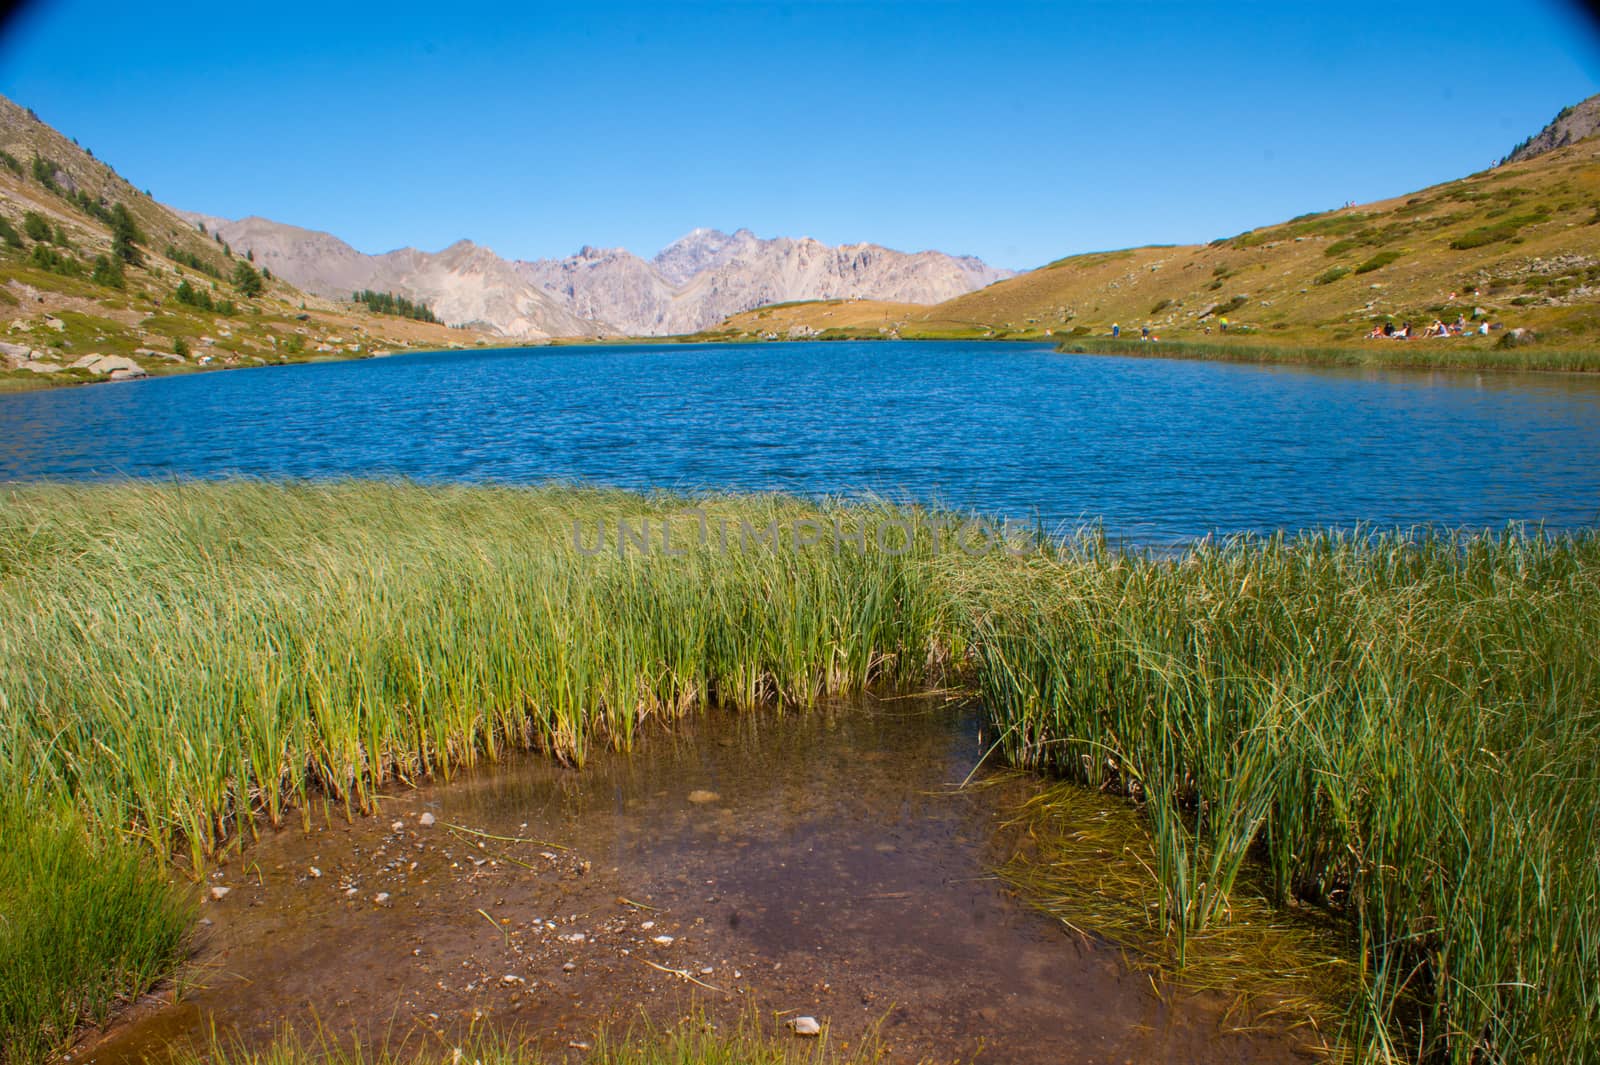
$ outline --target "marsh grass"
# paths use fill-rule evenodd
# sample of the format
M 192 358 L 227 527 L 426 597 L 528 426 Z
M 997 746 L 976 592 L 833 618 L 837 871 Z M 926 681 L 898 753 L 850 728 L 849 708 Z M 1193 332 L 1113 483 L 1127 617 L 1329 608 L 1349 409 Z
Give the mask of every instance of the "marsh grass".
M 15 1065 L 42 1059 L 66 1041 L 81 1022 L 103 1022 L 117 1004 L 133 999 L 167 974 L 183 952 L 193 908 L 160 877 L 149 854 L 123 840 L 92 834 L 74 808 L 14 791 L 0 796 L 0 1063 Z
M 1178 958 L 1188 960 L 1193 937 L 1235 920 L 1243 869 L 1253 863 L 1273 904 L 1307 903 L 1345 915 L 1357 945 L 1361 1003 L 1346 1039 L 1371 1059 L 1462 1061 L 1582 1060 L 1600 1044 L 1600 988 L 1583 974 L 1600 971 L 1600 792 L 1595 773 L 1600 736 L 1600 538 L 1586 533 L 1572 538 L 1321 536 L 1203 544 L 1167 561 L 1111 554 L 1096 546 L 974 582 L 965 594 L 987 606 L 974 635 L 980 689 L 1013 760 L 1139 800 L 1151 826 L 1162 928 Z
M 571 489 L 462 488 L 352 482 L 318 485 L 235 483 L 12 488 L 0 493 L 0 793 L 33 792 L 78 811 L 95 833 L 120 830 L 198 871 L 218 849 L 321 803 L 371 811 L 385 782 L 443 775 L 514 746 L 581 764 L 596 744 L 627 748 L 647 724 L 701 706 L 806 708 L 828 695 L 956 681 L 978 689 L 1014 764 L 1122 795 L 1147 826 L 1151 921 L 1170 963 L 1203 982 L 1213 959 L 1251 956 L 1257 903 L 1322 910 L 1341 926 L 1355 962 L 1353 1006 L 1337 1038 L 1366 1059 L 1486 1062 L 1582 1060 L 1600 1046 L 1600 817 L 1600 537 L 1330 535 L 1205 543 L 1164 559 L 1115 550 L 1090 535 L 1024 558 L 934 550 L 923 513 L 761 496 L 696 498 Z M 910 551 L 688 547 L 680 554 L 580 550 L 599 523 L 681 513 L 691 504 L 731 522 L 905 520 L 916 528 Z
M 1157 849 L 1148 823 L 1121 797 L 1071 784 L 1055 784 L 1017 806 L 1008 826 L 1019 833 L 1016 851 L 998 871 L 1029 902 L 1085 938 L 1121 946 L 1135 965 L 1149 968 L 1159 990 L 1215 991 L 1233 999 L 1229 1022 L 1236 1030 L 1265 1027 L 1296 1032 L 1306 1052 L 1336 1058 L 1345 1050 L 1338 1041 L 1358 983 L 1353 950 L 1340 925 L 1319 910 L 1275 908 L 1253 880 L 1229 896 L 1227 916 L 1181 938 L 1170 935 L 1162 917 L 1166 891 L 1158 871 Z
M 1192 340 L 1166 340 L 1156 343 L 1098 337 L 1075 337 L 1058 343 L 1057 351 L 1075 354 L 1104 354 L 1146 358 L 1172 358 L 1227 362 L 1412 370 L 1469 370 L 1522 372 L 1600 372 L 1600 352 L 1553 347 L 1518 348 L 1515 352 L 1477 346 L 1472 338 L 1395 340 L 1359 340 L 1347 346 L 1307 345 L 1289 343 Z
M 602 1029 L 579 1059 L 589 1065 L 873 1065 L 886 1059 L 882 1044 L 873 1031 L 853 1047 L 835 1040 L 826 1029 L 819 1038 L 799 1040 L 751 1007 L 730 1024 L 720 1027 L 698 1006 L 676 1024 L 661 1026 L 645 1018 L 620 1033 Z M 417 1031 L 396 1045 L 375 1045 L 356 1039 L 342 1039 L 325 1029 L 308 1038 L 286 1027 L 271 1044 L 257 1050 L 215 1035 L 203 1051 L 179 1051 L 173 1065 L 538 1065 L 575 1060 L 570 1048 L 551 1055 L 537 1047 L 537 1033 L 471 1031 L 458 1040 L 430 1031 Z
M 33 780 L 73 799 L 99 824 L 129 826 L 161 855 L 183 849 L 196 869 L 223 844 L 320 800 L 369 811 L 383 782 L 443 774 L 509 747 L 538 749 L 580 765 L 594 743 L 628 747 L 645 719 L 682 713 L 695 704 L 809 706 L 825 695 L 922 682 L 951 654 L 949 605 L 926 579 L 925 542 L 908 553 L 693 546 L 683 555 L 579 551 L 573 522 L 590 543 L 597 525 L 683 512 L 689 500 L 574 490 L 429 489 L 399 485 L 276 486 L 242 484 L 15 489 L 0 504 L 0 678 L 0 778 Z M 832 510 L 777 497 L 694 501 L 711 514 L 759 527 L 805 515 L 865 521 L 871 509 Z

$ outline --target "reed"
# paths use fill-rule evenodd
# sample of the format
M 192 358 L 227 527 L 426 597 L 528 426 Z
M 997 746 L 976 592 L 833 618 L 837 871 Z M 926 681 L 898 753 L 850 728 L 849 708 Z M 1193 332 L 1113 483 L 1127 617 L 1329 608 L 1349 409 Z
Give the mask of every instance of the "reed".
M 1346 1037 L 1369 1060 L 1576 1061 L 1600 1048 L 1600 986 L 1584 975 L 1600 970 L 1600 790 L 1594 773 L 1600 738 L 1600 539 L 1590 534 L 1559 540 L 1509 535 L 1497 537 L 1319 536 L 1200 544 L 1177 559 L 1140 559 L 1087 544 L 1067 556 L 972 580 L 962 593 L 972 602 L 1004 602 L 977 616 L 978 684 L 1014 761 L 1129 794 L 1142 802 L 1152 830 L 1165 928 L 1181 959 L 1186 937 L 1227 922 L 1242 863 L 1259 861 L 1273 903 L 1312 903 L 1347 915 L 1358 944 L 1363 1005 Z
M 91 833 L 73 808 L 15 792 L 0 796 L 0 1012 L 0 1064 L 15 1065 L 44 1059 L 71 1036 L 81 1022 L 102 1022 L 118 1003 L 132 999 L 165 975 L 182 955 L 193 909 L 156 871 L 148 853 L 124 841 Z
M 1486 1062 L 1582 1060 L 1600 1048 L 1600 788 L 1600 536 L 1333 535 L 1206 542 L 1164 559 L 1115 550 L 1091 536 L 1019 557 L 936 549 L 932 515 L 871 504 L 808 503 L 778 496 L 686 497 L 572 489 L 461 488 L 355 482 L 313 485 L 240 483 L 17 487 L 0 492 L 0 795 L 30 790 L 75 810 L 96 833 L 119 830 L 197 871 L 219 849 L 324 800 L 370 811 L 384 782 L 443 775 L 514 746 L 581 763 L 596 743 L 627 748 L 647 722 L 703 705 L 808 707 L 827 695 L 956 679 L 981 693 L 1012 762 L 1127 796 L 1148 826 L 1158 929 L 1177 964 L 1198 967 L 1258 894 L 1274 907 L 1311 906 L 1329 913 L 1354 945 L 1356 1001 L 1341 1040 L 1369 1059 Z M 776 523 L 787 538 L 807 522 L 849 530 L 892 520 L 911 528 L 910 549 L 747 540 Z M 646 523 L 675 515 L 675 540 L 643 555 Z M 732 538 L 687 536 L 689 507 Z

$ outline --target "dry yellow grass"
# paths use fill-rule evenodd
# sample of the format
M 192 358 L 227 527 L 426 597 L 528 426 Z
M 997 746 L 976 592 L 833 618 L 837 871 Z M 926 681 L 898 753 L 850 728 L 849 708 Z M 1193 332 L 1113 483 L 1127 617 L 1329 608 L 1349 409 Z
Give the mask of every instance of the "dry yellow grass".
M 1368 330 L 1386 316 L 1417 326 L 1479 311 L 1497 325 L 1534 329 L 1540 347 L 1595 350 L 1600 344 L 1600 140 L 1592 139 L 1552 153 L 1392 199 L 1303 217 L 1203 245 L 1157 246 L 1077 255 L 929 308 L 856 302 L 847 318 L 832 304 L 796 304 L 738 315 L 712 336 L 754 339 L 771 320 L 790 330 L 876 335 L 884 319 L 903 337 L 1061 338 L 1106 336 L 1115 322 L 1126 337 L 1147 326 L 1163 340 L 1221 339 L 1220 317 L 1231 319 L 1227 338 L 1287 345 L 1361 345 Z M 1498 335 L 1436 342 L 1467 347 L 1490 346 Z

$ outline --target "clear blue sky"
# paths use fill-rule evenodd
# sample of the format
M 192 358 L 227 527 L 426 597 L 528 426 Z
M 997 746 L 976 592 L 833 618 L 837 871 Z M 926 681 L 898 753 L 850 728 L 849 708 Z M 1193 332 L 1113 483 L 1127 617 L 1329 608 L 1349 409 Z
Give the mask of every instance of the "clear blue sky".
M 333 232 L 369 253 L 409 244 L 432 251 L 465 236 L 522 259 L 567 254 L 586 243 L 649 254 L 696 225 L 977 254 L 1002 266 L 1029 267 L 1075 251 L 1209 239 L 1342 202 L 1390 196 L 1482 168 L 1565 106 L 1600 90 L 1600 39 L 1555 0 L 1350 3 L 888 3 L 388 4 L 363 10 L 342 3 L 162 4 L 65 0 L 35 3 L 7 27 L 0 45 L 0 89 L 173 205 L 229 217 L 255 214 Z

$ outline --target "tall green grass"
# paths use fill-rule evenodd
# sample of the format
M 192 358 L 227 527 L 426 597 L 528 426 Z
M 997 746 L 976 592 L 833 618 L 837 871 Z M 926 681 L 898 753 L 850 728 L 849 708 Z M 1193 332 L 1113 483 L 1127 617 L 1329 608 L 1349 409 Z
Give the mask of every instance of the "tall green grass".
M 744 533 L 806 517 L 855 522 L 871 517 L 868 509 L 815 508 L 782 498 L 698 501 L 710 512 L 708 543 L 689 541 L 695 524 L 677 519 L 669 557 L 654 533 L 652 553 L 614 550 L 617 523 L 683 514 L 689 500 L 570 490 L 428 489 L 376 483 L 302 487 L 244 484 L 15 489 L 0 506 L 0 780 L 28 778 L 76 800 L 98 823 L 130 826 L 162 855 L 182 848 L 197 866 L 260 811 L 272 822 L 324 800 L 369 810 L 383 781 L 449 772 L 504 747 L 535 748 L 579 764 L 595 742 L 627 747 L 647 717 L 680 713 L 696 703 L 811 705 L 822 695 L 919 682 L 938 666 L 950 612 L 915 552 L 774 549 Z M 590 555 L 600 523 L 607 525 L 607 549 Z M 725 552 L 714 519 L 730 523 Z
M 182 952 L 191 918 L 190 905 L 159 875 L 149 854 L 124 841 L 91 833 L 75 810 L 19 792 L 0 794 L 0 1064 L 14 1065 L 41 1060 L 66 1042 L 80 1023 L 104 1021 L 116 1005 L 139 995 L 169 971 Z
M 1274 901 L 1324 904 L 1348 914 L 1359 945 L 1364 1004 L 1350 1039 L 1373 1060 L 1579 1061 L 1600 1044 L 1600 782 L 1600 538 L 1588 534 L 1558 541 L 1516 537 L 1418 540 L 1325 536 L 1201 545 L 1175 561 L 1134 558 L 1087 546 L 1067 557 L 972 580 L 965 594 L 984 606 L 976 634 L 978 683 L 1013 760 L 1141 799 L 1154 833 L 1165 925 L 1181 959 L 1186 937 L 1230 919 L 1230 899 L 1243 862 L 1260 861 Z
M 1241 878 L 1262 884 L 1271 903 L 1320 905 L 1344 921 L 1357 948 L 1359 1001 L 1347 1040 L 1375 1060 L 1578 1061 L 1600 1049 L 1600 788 L 1600 539 L 1317 537 L 1203 544 L 1169 560 L 1119 553 L 1092 539 L 1024 558 L 935 550 L 923 515 L 867 505 L 815 505 L 777 497 L 685 498 L 558 488 L 529 490 L 352 483 L 312 486 L 229 483 L 12 488 L 0 493 L 0 794 L 32 788 L 197 869 L 219 848 L 322 802 L 371 810 L 383 782 L 442 774 L 514 746 L 581 763 L 596 743 L 627 747 L 645 723 L 701 704 L 802 706 L 875 684 L 905 688 L 956 673 L 982 693 L 1014 762 L 1126 793 L 1152 827 L 1160 925 L 1180 963 L 1197 937 L 1239 920 Z M 744 544 L 742 530 L 804 519 L 853 527 L 892 517 L 918 525 L 912 549 Z M 674 554 L 615 551 L 616 522 L 684 514 L 691 504 L 728 523 L 730 548 L 673 539 Z M 609 526 L 608 549 L 589 554 L 599 523 Z

